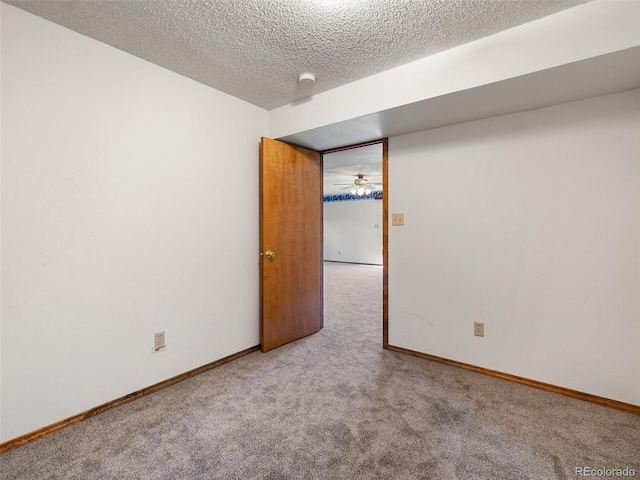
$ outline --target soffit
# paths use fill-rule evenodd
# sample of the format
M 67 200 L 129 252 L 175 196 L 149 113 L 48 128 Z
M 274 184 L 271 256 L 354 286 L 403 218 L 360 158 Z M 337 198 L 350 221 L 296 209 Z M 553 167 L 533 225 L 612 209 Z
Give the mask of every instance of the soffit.
M 514 78 L 440 96 L 286 136 L 278 138 L 283 141 L 318 151 L 426 130 L 502 115 L 537 109 L 640 88 L 640 46 L 567 64 Z

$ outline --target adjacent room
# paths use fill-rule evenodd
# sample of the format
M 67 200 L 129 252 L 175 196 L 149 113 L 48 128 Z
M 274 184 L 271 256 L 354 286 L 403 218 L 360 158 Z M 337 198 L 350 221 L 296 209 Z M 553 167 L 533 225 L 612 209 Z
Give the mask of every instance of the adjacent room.
M 383 266 L 383 239 L 382 230 L 383 212 L 382 143 L 375 144 L 323 154 L 323 194 L 324 198 L 323 219 L 323 257 L 325 262 L 337 262 Z
M 383 146 L 381 142 L 347 149 L 323 153 L 323 260 L 325 329 L 333 317 L 326 312 L 337 310 L 341 322 L 369 322 L 368 329 L 377 333 L 373 341 L 377 346 L 382 342 L 383 260 L 383 165 Z
M 336 0 L 161 1 L 9 0 L 0 2 L 1 38 L 0 479 L 88 478 L 400 478 L 485 479 L 640 476 L 640 137 L 640 2 L 633 0 L 474 1 Z M 271 294 L 271 306 L 295 300 L 303 313 L 281 319 L 295 326 L 320 307 L 319 329 L 264 353 L 265 279 L 296 247 L 310 255 L 297 265 L 318 267 L 315 291 L 305 294 L 293 280 L 289 295 Z M 300 183 L 284 168 L 269 176 L 273 196 L 289 201 L 312 196 L 315 210 L 300 208 L 295 221 L 269 222 L 275 230 L 287 228 L 290 245 L 264 245 L 264 145 L 270 142 L 309 156 L 314 175 Z M 321 221 L 313 246 L 295 234 L 314 216 Z

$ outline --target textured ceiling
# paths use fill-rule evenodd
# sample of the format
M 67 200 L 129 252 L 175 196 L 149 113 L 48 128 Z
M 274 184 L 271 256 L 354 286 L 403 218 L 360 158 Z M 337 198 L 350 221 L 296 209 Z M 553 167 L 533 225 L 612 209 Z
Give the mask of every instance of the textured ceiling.
M 266 109 L 272 109 L 453 47 L 481 38 L 589 1 L 583 0 L 145 0 L 5 0 L 5 2 Z M 310 87 L 300 87 L 297 82 L 298 75 L 306 71 L 314 73 L 318 81 Z

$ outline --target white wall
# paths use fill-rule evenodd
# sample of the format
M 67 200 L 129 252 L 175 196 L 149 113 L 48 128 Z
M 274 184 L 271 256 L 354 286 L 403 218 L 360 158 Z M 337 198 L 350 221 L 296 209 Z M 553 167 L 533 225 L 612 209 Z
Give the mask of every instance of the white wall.
M 369 199 L 367 200 L 360 200 L 324 203 L 323 233 L 324 241 L 324 260 L 333 261 L 382 265 L 382 201 Z
M 268 114 L 263 110 L 2 3 L 2 440 L 7 440 L 259 343 L 258 290 L 258 141 L 267 128 Z M 153 332 L 166 330 L 167 351 L 152 355 Z M 241 196 L 236 191 L 238 178 L 249 182 Z
M 636 90 L 533 111 L 492 118 L 389 139 L 389 211 L 405 213 L 405 227 L 389 227 L 389 330 L 390 344 L 638 405 L 640 401 L 640 90 Z M 485 338 L 473 337 L 473 321 L 485 321 Z

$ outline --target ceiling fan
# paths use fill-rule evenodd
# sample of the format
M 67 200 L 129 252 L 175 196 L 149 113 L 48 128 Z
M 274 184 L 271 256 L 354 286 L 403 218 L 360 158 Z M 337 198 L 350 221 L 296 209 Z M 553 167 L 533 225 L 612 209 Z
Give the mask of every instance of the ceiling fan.
M 361 196 L 370 194 L 375 187 L 375 185 L 368 181 L 364 174 L 357 174 L 353 182 L 349 184 L 333 184 L 337 186 L 344 185 L 349 185 L 341 189 L 343 190 L 351 189 L 350 194 Z

